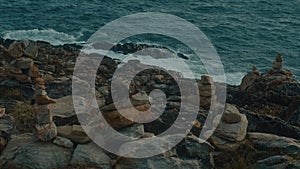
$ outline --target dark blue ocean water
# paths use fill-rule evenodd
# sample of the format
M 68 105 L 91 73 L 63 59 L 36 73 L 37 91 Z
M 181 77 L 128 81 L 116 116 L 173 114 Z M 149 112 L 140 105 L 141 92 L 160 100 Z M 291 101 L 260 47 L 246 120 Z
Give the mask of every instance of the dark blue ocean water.
M 284 56 L 286 68 L 291 70 L 298 79 L 300 79 L 300 0 L 294 0 L 287 1 L 277 0 L 268 1 L 262 0 L 251 0 L 247 1 L 239 0 L 226 0 L 210 1 L 188 0 L 184 1 L 174 0 L 170 1 L 164 0 L 159 1 L 155 0 L 150 1 L 138 0 L 119 1 L 113 0 L 88 0 L 84 1 L 80 0 L 43 0 L 39 1 L 19 0 L 0 0 L 0 37 L 5 38 L 42 40 L 47 41 L 55 45 L 85 41 L 97 30 L 106 23 L 123 16 L 140 12 L 161 12 L 175 15 L 184 19 L 198 26 L 208 37 L 216 48 L 224 65 L 228 82 L 232 84 L 238 84 L 245 73 L 251 70 L 252 65 L 256 65 L 262 71 L 268 69 L 273 61 L 278 51 Z M 169 47 L 179 51 L 169 41 Z

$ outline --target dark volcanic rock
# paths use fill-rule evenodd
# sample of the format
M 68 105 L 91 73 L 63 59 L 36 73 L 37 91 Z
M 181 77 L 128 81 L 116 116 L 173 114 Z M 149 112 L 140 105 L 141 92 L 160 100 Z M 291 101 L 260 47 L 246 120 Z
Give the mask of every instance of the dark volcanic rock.
M 287 137 L 298 139 L 300 139 L 300 131 L 299 127 L 293 126 L 282 120 L 276 117 L 271 116 L 269 115 L 257 114 L 248 110 L 240 108 L 241 113 L 246 115 L 249 123 L 248 127 L 248 131 L 251 132 L 256 132 L 269 133 Z

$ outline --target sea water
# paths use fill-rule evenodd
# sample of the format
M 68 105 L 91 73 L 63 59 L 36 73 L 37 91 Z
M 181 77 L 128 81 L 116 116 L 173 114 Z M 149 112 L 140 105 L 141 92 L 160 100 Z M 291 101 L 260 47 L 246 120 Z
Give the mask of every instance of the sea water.
M 120 17 L 140 12 L 161 12 L 175 15 L 184 19 L 194 24 L 198 27 L 205 33 L 217 50 L 224 66 L 228 83 L 238 85 L 245 74 L 251 70 L 254 64 L 263 72 L 271 67 L 271 65 L 277 53 L 281 53 L 284 58 L 284 67 L 291 70 L 297 79 L 300 80 L 300 70 L 299 66 L 300 60 L 300 0 L 294 0 L 287 1 L 277 0 L 268 1 L 264 0 L 251 0 L 247 1 L 239 0 L 220 0 L 216 1 L 206 0 L 202 1 L 196 0 L 187 0 L 183 1 L 175 0 L 170 1 L 162 0 L 158 1 L 132 0 L 123 1 L 109 0 L 88 0 L 84 1 L 78 0 L 66 0 L 62 1 L 56 0 L 41 1 L 19 0 L 10 0 L 8 1 L 0 0 L 0 37 L 14 39 L 27 39 L 47 41 L 54 45 L 59 45 L 73 43 L 83 43 L 96 31 L 103 25 Z M 144 42 L 162 45 L 191 57 L 191 53 L 175 41 L 169 38 L 163 38 L 159 37 L 151 39 L 143 38 L 144 39 L 137 38 L 127 39 L 126 42 L 131 42 L 140 43 Z M 188 60 L 190 67 L 199 75 L 205 72 L 199 62 Z M 166 59 L 161 62 L 174 68 L 175 61 L 169 62 Z

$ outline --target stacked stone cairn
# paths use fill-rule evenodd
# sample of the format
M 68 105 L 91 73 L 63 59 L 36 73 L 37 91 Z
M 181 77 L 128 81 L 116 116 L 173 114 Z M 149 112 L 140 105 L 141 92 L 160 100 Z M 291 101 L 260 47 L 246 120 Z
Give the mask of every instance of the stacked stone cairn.
M 33 79 L 37 78 L 39 74 L 39 70 L 38 69 L 34 64 L 33 58 L 37 57 L 38 53 L 38 49 L 35 43 L 35 42 L 25 40 L 20 42 L 16 41 L 10 44 L 8 48 L 4 47 L 5 46 L 0 45 L 0 55 L 4 57 L 1 59 L 0 70 L 0 80 L 14 79 L 22 83 L 31 83 Z
M 283 66 L 283 59 L 281 54 L 278 54 L 275 61 L 273 62 L 272 67 L 273 70 L 282 70 Z
M 35 110 L 37 124 L 35 125 L 36 133 L 35 133 L 38 138 L 39 139 L 43 141 L 49 141 L 53 139 L 57 136 L 57 131 L 55 123 L 53 122 L 51 108 L 50 110 L 49 104 L 53 104 L 56 103 L 56 100 L 49 98 L 45 89 L 46 89 L 45 83 L 43 79 L 42 78 L 38 78 L 36 79 L 35 90 L 36 90 L 35 95 L 35 99 L 34 112 Z
M 240 113 L 239 111 L 234 105 L 228 104 L 225 105 L 225 110 L 222 116 L 219 124 L 213 135 L 210 137 L 210 141 L 214 146 L 220 150 L 230 151 L 234 151 L 238 149 L 244 142 L 247 133 L 248 121 L 245 115 Z
M 288 70 L 283 69 L 283 60 L 284 62 L 282 55 L 280 54 L 279 53 L 276 57 L 275 61 L 273 62 L 272 67 L 265 75 L 266 76 L 271 75 L 276 76 L 280 76 L 284 75 L 285 76 L 291 77 L 294 75 Z
M 8 142 L 8 141 L 10 138 L 12 131 L 14 127 L 13 118 L 9 115 L 5 114 L 5 110 L 7 110 L 2 106 L 0 106 L 0 153 L 2 152 Z
M 213 81 L 212 77 L 205 75 L 203 75 L 200 82 L 198 82 L 199 87 L 200 101 L 200 106 L 204 108 L 209 108 L 212 103 L 213 105 L 216 101 L 216 97 L 215 92 L 216 94 L 216 88 Z

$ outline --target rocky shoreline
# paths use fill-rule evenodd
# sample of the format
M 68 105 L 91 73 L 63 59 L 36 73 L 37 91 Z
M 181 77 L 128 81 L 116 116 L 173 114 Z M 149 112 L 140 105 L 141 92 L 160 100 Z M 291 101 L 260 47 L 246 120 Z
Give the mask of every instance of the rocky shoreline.
M 74 109 L 72 99 L 72 76 L 76 60 L 80 51 L 80 46 L 72 45 L 54 46 L 45 42 L 36 42 L 27 40 L 19 41 L 0 39 L 0 104 L 5 113 L 0 119 L 1 145 L 0 168 L 142 168 L 272 168 L 280 169 L 300 167 L 300 84 L 293 76 L 291 71 L 284 69 L 284 56 L 278 55 L 273 64 L 271 62 L 269 71 L 262 73 L 255 67 L 243 78 L 241 85 L 237 86 L 227 85 L 227 94 L 225 110 L 218 127 L 208 141 L 201 143 L 198 137 L 208 114 L 208 110 L 211 104 L 218 103 L 215 90 L 226 85 L 215 82 L 208 76 L 203 76 L 197 82 L 200 94 L 200 106 L 198 115 L 188 136 L 170 151 L 150 158 L 134 159 L 119 157 L 103 150 L 93 143 L 81 127 Z M 119 114 L 111 98 L 110 89 L 111 79 L 120 61 L 105 57 L 99 67 L 96 78 L 96 98 L 101 111 L 109 124 L 121 133 L 133 138 L 154 137 L 169 128 L 177 117 L 181 104 L 180 90 L 170 75 L 162 71 L 151 69 L 138 74 L 130 85 L 130 96 L 132 104 L 140 111 L 147 111 L 150 106 L 148 93 L 155 89 L 160 89 L 166 93 L 167 103 L 164 113 L 155 121 L 145 124 L 137 124 L 125 118 Z M 32 133 L 36 120 L 36 116 L 33 112 L 32 100 L 36 92 L 34 85 L 38 77 L 42 77 L 47 87 L 46 91 L 49 97 L 56 99 L 56 103 L 50 106 L 58 137 L 53 141 L 43 142 L 36 139 Z M 136 45 L 128 43 L 115 45 L 112 51 L 127 54 L 149 47 L 162 48 L 143 44 Z M 179 137 L 175 134 L 167 137 L 159 138 L 162 143 L 167 141 L 173 137 Z M 176 55 L 184 59 L 189 59 L 180 53 Z M 88 101 L 83 100 L 83 105 L 89 105 Z M 128 64 L 137 64 L 139 61 L 132 61 Z M 180 73 L 174 72 L 174 76 L 181 76 Z M 133 114 L 124 108 L 125 112 Z M 87 119 L 88 123 L 94 119 Z M 132 152 L 136 151 L 133 147 Z

